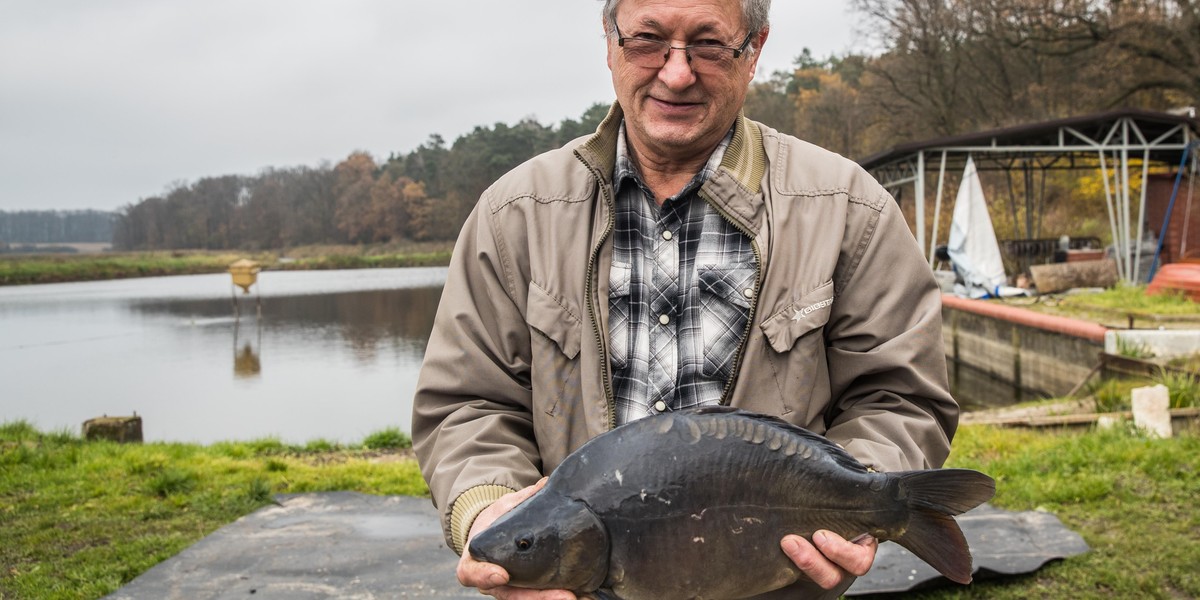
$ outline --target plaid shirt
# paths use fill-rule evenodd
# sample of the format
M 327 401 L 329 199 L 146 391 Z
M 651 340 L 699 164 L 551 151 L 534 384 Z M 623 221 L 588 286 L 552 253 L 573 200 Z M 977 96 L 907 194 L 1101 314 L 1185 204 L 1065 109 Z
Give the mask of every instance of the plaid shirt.
M 699 188 L 719 166 L 732 135 L 732 130 L 715 150 L 704 168 L 677 194 L 658 206 L 628 155 L 624 125 L 619 134 L 614 174 L 615 202 L 615 225 L 613 259 L 610 277 L 610 336 L 616 416 L 618 425 L 661 412 L 719 402 L 732 371 L 737 352 L 747 328 L 749 310 L 757 275 L 756 257 L 749 239 L 698 195 Z

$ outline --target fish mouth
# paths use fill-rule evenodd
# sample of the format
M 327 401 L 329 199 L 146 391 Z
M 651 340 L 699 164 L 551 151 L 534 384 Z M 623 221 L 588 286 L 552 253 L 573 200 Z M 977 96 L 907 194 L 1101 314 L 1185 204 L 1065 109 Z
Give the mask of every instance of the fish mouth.
M 472 558 L 479 562 L 493 563 L 493 558 L 489 556 L 487 552 L 473 541 L 468 546 L 468 552 Z

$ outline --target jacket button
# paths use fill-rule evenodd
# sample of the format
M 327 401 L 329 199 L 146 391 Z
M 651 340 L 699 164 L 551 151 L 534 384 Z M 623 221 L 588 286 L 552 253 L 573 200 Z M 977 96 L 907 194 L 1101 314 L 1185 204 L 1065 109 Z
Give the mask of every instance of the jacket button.
M 673 238 L 673 235 L 671 231 L 667 230 L 668 231 L 663 231 L 662 236 L 663 239 L 669 241 Z
M 744 290 L 744 296 L 748 299 L 753 299 L 754 297 L 754 291 L 752 288 L 748 288 Z
M 667 406 L 665 402 L 659 399 L 654 405 L 654 409 L 658 412 L 664 412 L 667 410 Z
M 660 324 L 664 325 L 669 325 L 671 320 L 669 315 L 663 314 L 659 316 L 659 320 Z

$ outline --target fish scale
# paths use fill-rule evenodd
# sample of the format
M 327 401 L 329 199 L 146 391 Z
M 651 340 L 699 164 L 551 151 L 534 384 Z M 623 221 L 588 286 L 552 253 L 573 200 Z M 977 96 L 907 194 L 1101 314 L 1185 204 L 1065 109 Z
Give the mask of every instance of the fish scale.
M 510 574 L 510 585 L 600 594 L 625 600 L 685 598 L 740 598 L 793 584 L 801 573 L 782 552 L 779 541 L 788 533 L 809 537 L 820 528 L 851 538 L 866 533 L 898 542 L 955 581 L 970 581 L 970 552 L 953 516 L 988 500 L 994 492 L 994 480 L 978 472 L 960 469 L 872 473 L 833 442 L 775 418 L 724 407 L 703 407 L 650 417 L 624 425 L 591 440 L 569 456 L 550 477 L 544 488 L 472 539 L 468 548 L 474 558 L 503 566 Z

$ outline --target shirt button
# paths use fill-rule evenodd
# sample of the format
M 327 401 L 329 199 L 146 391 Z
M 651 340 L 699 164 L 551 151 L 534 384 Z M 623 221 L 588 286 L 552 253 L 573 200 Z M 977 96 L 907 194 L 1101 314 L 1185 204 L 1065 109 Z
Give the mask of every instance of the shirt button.
M 673 236 L 672 232 L 668 230 L 667 231 L 663 231 L 662 236 L 663 239 L 668 241 L 672 240 Z
M 744 290 L 744 296 L 748 299 L 753 299 L 754 297 L 754 291 L 752 288 L 748 288 Z
M 654 408 L 657 412 L 664 412 L 667 410 L 667 406 L 665 402 L 660 400 L 655 403 Z
M 667 314 L 664 314 L 660 315 L 659 320 L 660 324 L 664 325 L 669 325 L 670 323 L 670 318 Z

